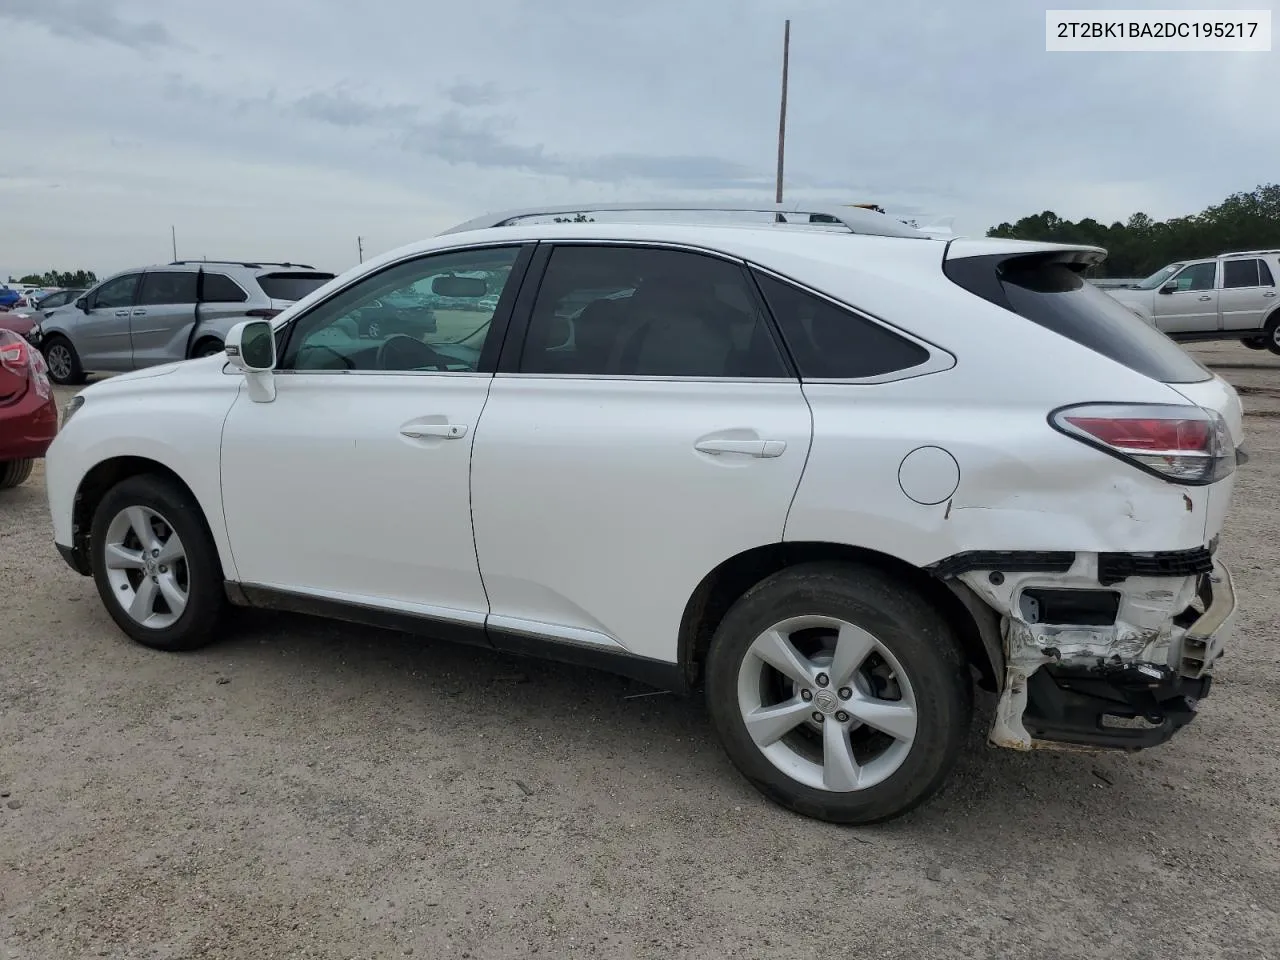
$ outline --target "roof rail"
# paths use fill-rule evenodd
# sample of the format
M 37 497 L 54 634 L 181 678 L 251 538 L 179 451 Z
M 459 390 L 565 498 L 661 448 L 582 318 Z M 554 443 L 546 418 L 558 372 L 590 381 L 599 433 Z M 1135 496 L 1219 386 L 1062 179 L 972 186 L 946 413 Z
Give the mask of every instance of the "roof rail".
M 751 204 L 681 203 L 641 202 L 636 203 L 583 204 L 516 209 L 486 214 L 443 231 L 441 235 L 506 226 L 523 219 L 541 216 L 584 214 L 595 212 L 679 212 L 683 211 L 704 212 L 764 213 L 810 217 L 817 215 L 821 220 L 806 220 L 804 225 L 814 222 L 842 225 L 852 233 L 880 236 L 932 239 L 931 235 L 886 215 L 862 209 L 836 205 L 788 204 L 767 203 Z M 779 218 L 780 223 L 790 222 Z
M 196 260 L 172 260 L 169 265 L 195 265 L 208 263 L 212 264 L 235 265 L 247 268 L 260 268 L 266 266 L 307 269 L 312 270 L 316 269 L 311 265 L 300 263 L 259 261 L 225 260 L 204 258 Z
M 1242 251 L 1219 254 L 1217 258 L 1221 259 L 1233 257 L 1271 255 L 1280 254 L 1280 249 L 1265 249 L 1261 250 Z

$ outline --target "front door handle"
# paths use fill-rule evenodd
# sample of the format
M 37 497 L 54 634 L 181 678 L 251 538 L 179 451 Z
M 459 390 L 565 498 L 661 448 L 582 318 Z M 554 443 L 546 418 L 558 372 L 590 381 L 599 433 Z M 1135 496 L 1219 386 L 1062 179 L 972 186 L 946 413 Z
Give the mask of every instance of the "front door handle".
M 145 316 L 147 312 L 146 310 L 134 310 L 132 314 L 134 316 Z
M 1213 298 L 1209 295 L 1205 295 L 1198 298 L 1201 301 L 1209 301 Z
M 430 438 L 457 439 L 464 437 L 468 430 L 468 426 L 464 424 L 443 423 L 445 424 L 420 424 L 403 427 L 400 431 L 401 435 L 413 439 L 426 439 Z
M 774 458 L 780 456 L 785 450 L 787 442 L 779 440 L 743 440 L 722 439 L 698 441 L 694 448 L 700 452 L 715 455 L 730 453 L 760 458 Z
M 129 310 L 119 310 L 115 312 L 115 317 L 120 318 L 127 317 L 131 314 Z

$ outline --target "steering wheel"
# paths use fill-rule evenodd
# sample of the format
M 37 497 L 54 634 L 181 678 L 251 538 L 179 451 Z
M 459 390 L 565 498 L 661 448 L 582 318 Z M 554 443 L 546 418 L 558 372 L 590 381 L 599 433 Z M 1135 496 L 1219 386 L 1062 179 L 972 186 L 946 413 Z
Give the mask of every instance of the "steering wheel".
M 393 334 L 379 345 L 375 359 L 375 368 L 382 370 L 410 370 L 431 369 L 441 371 L 448 371 L 448 359 L 434 350 L 430 345 L 405 334 Z M 409 361 L 406 365 L 387 366 L 388 360 L 401 359 Z

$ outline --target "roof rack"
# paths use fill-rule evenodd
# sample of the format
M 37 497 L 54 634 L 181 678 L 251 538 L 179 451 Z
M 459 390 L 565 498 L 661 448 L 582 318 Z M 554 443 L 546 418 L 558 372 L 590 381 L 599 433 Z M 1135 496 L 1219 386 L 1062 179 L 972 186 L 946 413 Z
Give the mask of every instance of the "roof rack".
M 643 202 L 635 203 L 584 204 L 516 209 L 490 213 L 455 226 L 442 232 L 441 236 L 456 233 L 511 225 L 517 221 L 533 217 L 601 212 L 679 212 L 683 211 L 706 212 L 769 213 L 778 215 L 778 223 L 791 222 L 781 218 L 787 215 L 808 217 L 804 225 L 812 223 L 842 225 L 852 233 L 879 236 L 925 239 L 936 239 L 929 234 L 886 215 L 863 209 L 835 205 L 785 204 L 770 203 L 754 204 L 678 203 Z
M 300 263 L 280 262 L 208 259 L 203 258 L 196 260 L 172 260 L 169 265 L 195 265 L 209 263 L 213 264 L 236 265 L 251 269 L 269 266 L 290 268 L 315 269 L 312 265 Z
M 1217 258 L 1221 259 L 1233 257 L 1271 255 L 1280 254 L 1280 249 L 1266 249 L 1262 250 L 1241 251 L 1219 254 Z

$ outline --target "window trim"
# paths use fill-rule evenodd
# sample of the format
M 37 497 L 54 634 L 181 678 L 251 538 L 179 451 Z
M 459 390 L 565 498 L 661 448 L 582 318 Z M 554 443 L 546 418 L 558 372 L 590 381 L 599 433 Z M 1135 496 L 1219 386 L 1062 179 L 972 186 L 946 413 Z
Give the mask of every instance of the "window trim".
M 508 331 L 507 344 L 498 363 L 496 375 L 507 378 L 597 381 L 741 383 L 779 384 L 799 382 L 798 372 L 772 315 L 751 274 L 751 264 L 742 258 L 713 249 L 687 243 L 655 240 L 633 240 L 589 238 L 568 238 L 540 241 L 524 285 L 512 330 Z M 742 272 L 745 290 L 752 298 L 787 372 L 779 377 L 658 376 L 654 375 L 587 374 L 524 372 L 519 369 L 526 348 L 533 308 L 541 289 L 554 249 L 561 247 L 622 247 L 657 250 L 672 250 L 707 256 L 733 265 Z
M 277 357 L 283 358 L 300 321 L 355 286 L 405 264 L 446 255 L 497 248 L 514 248 L 516 252 L 508 282 L 489 321 L 490 328 L 483 345 L 476 370 L 470 371 L 300 370 L 276 367 L 273 371 L 274 375 L 296 376 L 368 375 L 422 377 L 492 377 L 500 351 L 509 335 L 516 300 L 526 285 L 529 264 L 536 244 L 532 241 L 505 239 L 451 246 L 427 251 L 417 251 L 385 264 L 376 269 L 358 274 L 323 299 L 290 317 L 273 329 L 277 340 Z
M 752 273 L 758 272 L 775 280 L 792 286 L 806 293 L 878 326 L 926 350 L 930 356 L 923 363 L 899 370 L 867 377 L 823 378 L 800 378 L 803 384 L 865 384 L 870 385 L 908 380 L 941 372 L 954 368 L 958 361 L 954 354 L 939 345 L 927 340 L 859 307 L 816 289 L 783 273 L 758 263 L 747 262 Z

